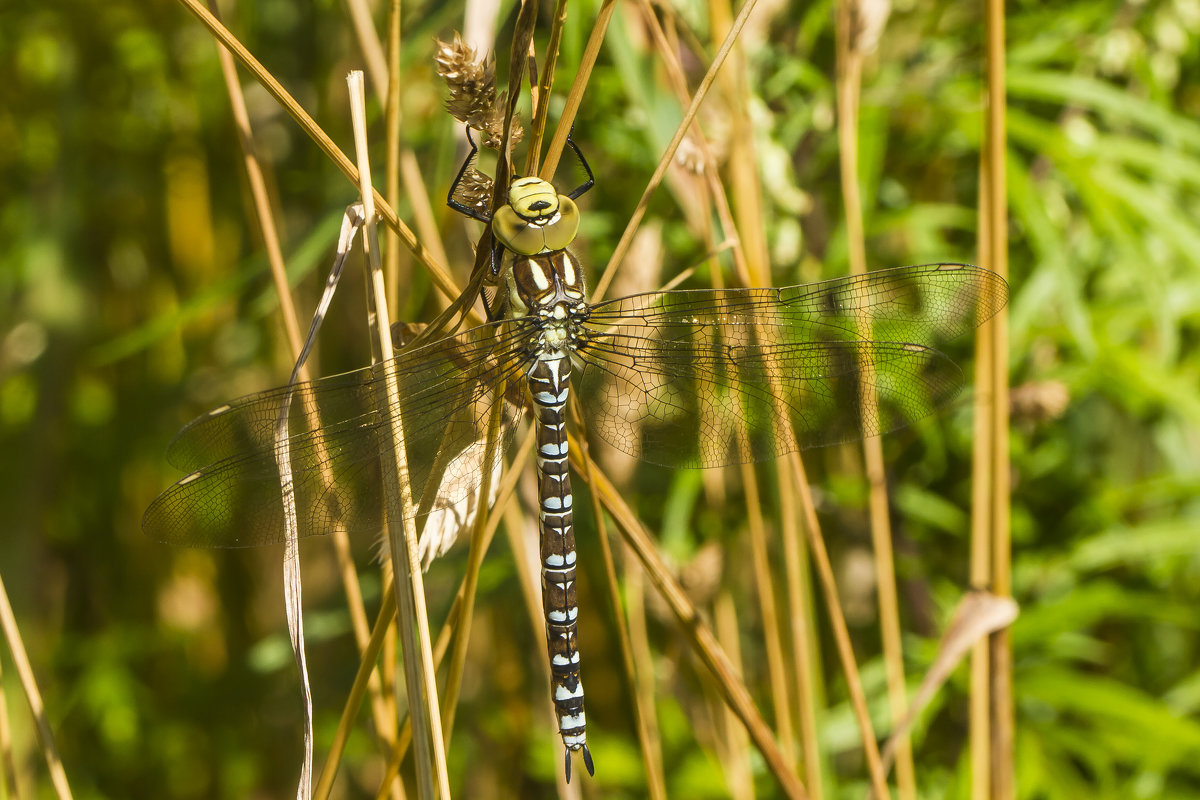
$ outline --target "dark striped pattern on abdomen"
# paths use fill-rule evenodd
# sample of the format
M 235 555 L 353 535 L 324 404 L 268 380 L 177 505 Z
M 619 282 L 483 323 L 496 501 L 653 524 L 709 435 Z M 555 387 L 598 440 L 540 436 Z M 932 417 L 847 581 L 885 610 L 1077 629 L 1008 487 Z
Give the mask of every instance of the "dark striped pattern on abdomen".
M 569 392 L 570 360 L 565 353 L 539 356 L 527 374 L 537 428 L 537 457 L 539 488 L 542 578 L 542 594 L 552 675 L 552 693 L 561 735 L 566 749 L 566 773 L 569 781 L 571 751 L 581 751 L 588 773 L 593 774 L 593 764 L 586 742 L 583 686 L 580 679 L 580 659 L 577 644 L 576 557 L 564 406 Z

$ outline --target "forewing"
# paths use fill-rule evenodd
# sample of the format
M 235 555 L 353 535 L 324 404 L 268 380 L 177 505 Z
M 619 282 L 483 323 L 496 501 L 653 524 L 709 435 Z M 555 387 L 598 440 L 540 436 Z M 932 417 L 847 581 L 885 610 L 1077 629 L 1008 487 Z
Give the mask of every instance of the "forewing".
M 380 530 L 384 501 L 380 455 L 389 428 L 383 408 L 402 421 L 414 512 L 462 501 L 476 489 L 482 474 L 489 411 L 500 398 L 496 387 L 520 374 L 512 345 L 520 334 L 489 324 L 415 348 L 375 367 L 294 386 L 289 413 L 289 442 L 301 536 L 331 533 L 339 526 L 350 532 Z M 144 517 L 143 529 L 152 538 L 172 544 L 205 547 L 245 547 L 282 541 L 284 526 L 274 430 L 279 413 L 290 392 L 284 387 L 244 398 L 193 421 L 177 436 L 168 453 L 171 462 L 193 471 L 155 500 Z M 513 427 L 515 409 L 505 406 L 503 435 L 494 457 L 498 458 Z M 388 376 L 395 378 L 400 401 L 388 407 L 384 387 Z M 425 509 L 417 508 L 429 487 Z
M 712 466 L 773 458 L 793 450 L 832 444 L 890 431 L 926 415 L 953 397 L 962 386 L 961 370 L 935 347 L 968 331 L 998 311 L 1007 297 L 1006 283 L 992 272 L 964 265 L 938 264 L 884 271 L 814 284 L 776 289 L 674 291 L 636 295 L 595 306 L 588 325 L 593 332 L 580 354 L 583 367 L 577 381 L 590 429 L 618 449 L 642 459 L 670 466 Z

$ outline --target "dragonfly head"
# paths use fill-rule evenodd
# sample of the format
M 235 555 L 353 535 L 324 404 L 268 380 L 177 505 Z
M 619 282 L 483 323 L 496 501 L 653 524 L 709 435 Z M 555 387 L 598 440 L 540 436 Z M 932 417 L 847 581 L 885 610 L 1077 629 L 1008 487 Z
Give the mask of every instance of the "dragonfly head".
M 573 200 L 558 193 L 551 184 L 536 177 L 523 177 L 513 181 L 509 189 L 508 204 L 497 210 L 492 219 L 492 233 L 506 249 L 522 255 L 534 255 L 566 249 L 574 239 L 579 225 L 579 211 Z

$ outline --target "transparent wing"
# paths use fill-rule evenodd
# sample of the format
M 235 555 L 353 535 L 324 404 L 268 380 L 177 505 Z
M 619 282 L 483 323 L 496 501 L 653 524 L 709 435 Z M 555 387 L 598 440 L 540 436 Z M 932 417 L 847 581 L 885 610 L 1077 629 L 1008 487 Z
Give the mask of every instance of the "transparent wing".
M 933 264 L 880 271 L 818 283 L 775 289 L 691 290 L 640 294 L 595 305 L 589 320 L 590 337 L 579 353 L 582 368 L 575 379 L 589 430 L 621 451 L 650 462 L 677 467 L 705 467 L 770 459 L 794 450 L 827 445 L 883 433 L 923 417 L 952 398 L 962 386 L 962 371 L 936 347 L 969 331 L 999 311 L 1007 300 L 1007 283 L 987 270 L 960 264 Z
M 490 323 L 407 351 L 377 366 L 294 386 L 289 413 L 289 440 L 301 536 L 331 533 L 339 525 L 351 532 L 380 530 L 384 505 L 380 452 L 387 435 L 385 408 L 403 423 L 414 512 L 427 487 L 440 508 L 467 499 L 482 477 L 488 419 L 494 402 L 504 402 L 505 432 L 494 458 L 501 457 L 519 410 L 498 396 L 498 387 L 519 378 L 522 366 L 512 345 L 528 333 Z M 142 526 L 149 537 L 168 543 L 202 547 L 246 547 L 283 541 L 284 524 L 274 437 L 275 424 L 289 392 L 286 387 L 251 395 L 196 419 L 181 431 L 168 449 L 168 460 L 190 473 L 156 499 L 146 512 Z M 387 376 L 396 378 L 400 402 L 388 407 L 384 387 Z

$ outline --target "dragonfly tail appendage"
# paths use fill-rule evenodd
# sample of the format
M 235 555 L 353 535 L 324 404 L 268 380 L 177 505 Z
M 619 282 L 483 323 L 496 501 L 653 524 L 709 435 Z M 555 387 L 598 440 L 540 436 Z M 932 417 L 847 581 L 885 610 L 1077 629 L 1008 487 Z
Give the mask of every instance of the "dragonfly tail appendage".
M 594 766 L 590 751 L 585 743 L 580 748 L 586 769 L 590 777 L 594 777 Z M 570 783 L 572 764 L 571 755 L 573 751 L 569 746 L 564 751 L 564 767 L 566 783 Z
M 569 389 L 570 359 L 564 354 L 536 359 L 528 374 L 528 383 L 533 402 L 537 431 L 537 457 L 539 484 L 543 608 L 545 613 L 548 649 L 551 657 L 552 694 L 563 742 L 567 750 L 567 773 L 569 781 L 571 751 L 581 751 L 589 774 L 593 773 L 592 760 L 586 744 L 586 723 L 584 709 L 584 692 L 580 676 L 580 658 L 577 643 L 576 557 L 565 419 L 565 405 Z

